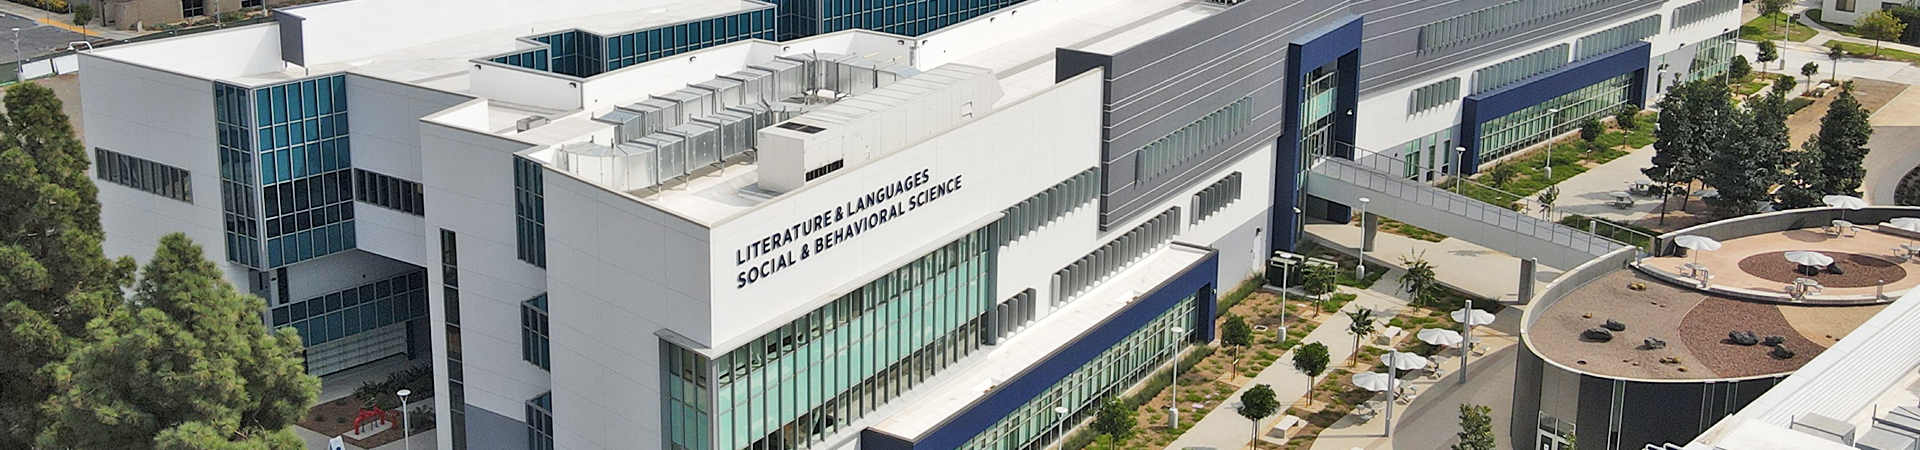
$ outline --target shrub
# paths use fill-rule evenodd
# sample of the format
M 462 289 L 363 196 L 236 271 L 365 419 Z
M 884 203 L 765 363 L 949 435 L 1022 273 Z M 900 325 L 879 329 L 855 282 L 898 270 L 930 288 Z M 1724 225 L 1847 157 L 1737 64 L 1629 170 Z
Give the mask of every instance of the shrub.
M 1580 136 L 1583 141 L 1589 142 L 1593 142 L 1603 134 L 1605 129 L 1604 124 L 1596 117 L 1590 117 L 1581 123 L 1580 130 Z

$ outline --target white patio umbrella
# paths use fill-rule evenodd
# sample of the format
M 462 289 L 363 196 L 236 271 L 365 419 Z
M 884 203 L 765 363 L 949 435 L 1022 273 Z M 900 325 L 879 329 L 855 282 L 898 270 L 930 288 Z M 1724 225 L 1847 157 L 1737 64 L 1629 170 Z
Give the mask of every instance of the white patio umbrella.
M 1697 251 L 1714 251 L 1721 248 L 1721 243 L 1708 237 L 1690 235 L 1682 235 L 1674 239 L 1675 244 L 1694 251 L 1694 262 L 1697 262 L 1698 256 Z
M 1473 308 L 1472 300 L 1468 299 L 1465 308 L 1449 313 L 1452 319 L 1462 324 L 1464 336 L 1461 355 L 1460 379 L 1462 383 L 1466 382 L 1468 377 L 1467 370 L 1471 354 L 1473 343 L 1472 335 L 1473 327 L 1487 325 L 1495 322 L 1495 316 L 1488 312 Z
M 1404 383 L 1388 373 L 1374 372 L 1355 374 L 1352 379 L 1355 386 L 1375 392 L 1388 392 L 1388 398 L 1386 402 L 1386 433 L 1390 438 L 1392 430 L 1393 405 L 1395 400 L 1393 392 Z
M 1823 203 L 1829 206 L 1845 208 L 1851 210 L 1857 210 L 1862 209 L 1868 206 L 1867 202 L 1860 198 L 1852 196 L 1842 195 L 1827 195 L 1822 198 Z
M 1833 263 L 1833 258 L 1817 252 L 1807 251 L 1789 251 L 1784 254 L 1785 259 L 1791 262 L 1803 265 L 1824 267 Z
M 1355 374 L 1352 378 L 1353 384 L 1357 387 L 1371 391 L 1380 392 L 1399 388 L 1403 382 L 1386 373 L 1380 372 L 1367 372 L 1365 373 Z
M 1886 224 L 1895 228 L 1912 232 L 1920 232 L 1920 218 L 1905 217 L 1890 219 Z M 1914 242 L 1910 236 L 1908 244 L 1910 245 Z
M 1457 347 L 1465 341 L 1460 333 L 1452 330 L 1442 329 L 1430 329 L 1422 329 L 1417 335 L 1420 340 L 1432 345 L 1452 347 Z
M 1430 362 L 1427 358 L 1415 354 L 1396 351 L 1390 351 L 1382 356 L 1382 362 L 1393 370 L 1417 370 L 1426 368 Z
M 1451 318 L 1455 321 L 1461 323 L 1471 326 L 1481 326 L 1493 323 L 1495 319 L 1494 315 L 1483 310 L 1473 309 L 1469 308 L 1467 309 L 1457 310 L 1450 313 Z
M 1844 208 L 1850 210 L 1859 210 L 1868 206 L 1866 201 L 1858 197 L 1843 195 L 1827 195 L 1822 198 L 1823 203 L 1829 206 Z M 1845 220 L 1845 211 L 1841 211 L 1841 220 Z

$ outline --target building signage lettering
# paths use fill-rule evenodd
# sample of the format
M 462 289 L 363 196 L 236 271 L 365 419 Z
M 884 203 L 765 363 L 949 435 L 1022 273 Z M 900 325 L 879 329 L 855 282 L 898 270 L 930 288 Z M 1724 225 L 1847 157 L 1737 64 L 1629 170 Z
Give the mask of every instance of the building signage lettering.
M 924 169 L 904 178 L 883 186 L 746 245 L 736 250 L 736 267 L 741 268 L 736 277 L 736 289 L 743 288 L 821 253 L 961 189 L 963 176 L 958 175 L 933 185 L 929 170 Z

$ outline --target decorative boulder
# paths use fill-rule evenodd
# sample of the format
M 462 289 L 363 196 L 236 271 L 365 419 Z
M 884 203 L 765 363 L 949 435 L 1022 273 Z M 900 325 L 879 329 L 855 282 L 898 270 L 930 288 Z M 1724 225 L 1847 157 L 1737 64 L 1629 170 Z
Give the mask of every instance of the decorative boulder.
M 1779 359 L 1789 359 L 1795 357 L 1795 352 L 1782 345 L 1773 348 L 1769 353 L 1770 356 Z
M 1648 337 L 1643 340 L 1643 343 L 1647 349 L 1663 349 L 1667 347 L 1667 342 L 1663 340 L 1653 337 Z
M 1626 330 L 1626 326 L 1622 323 L 1616 320 L 1609 318 L 1604 323 L 1602 327 L 1615 332 L 1624 331 Z
M 1614 336 L 1612 332 L 1604 328 L 1598 327 L 1586 329 L 1581 335 L 1581 339 L 1599 342 L 1610 342 Z
M 1826 269 L 1828 273 L 1837 275 L 1845 273 L 1841 266 L 1840 262 L 1834 262 L 1836 263 L 1829 264 Z
M 1736 330 L 1729 333 L 1729 340 L 1733 343 L 1738 345 L 1747 346 L 1757 345 L 1760 341 L 1756 334 L 1750 331 L 1740 331 Z
M 1778 335 L 1769 335 L 1764 338 L 1761 344 L 1772 347 L 1777 347 L 1784 343 L 1785 337 Z

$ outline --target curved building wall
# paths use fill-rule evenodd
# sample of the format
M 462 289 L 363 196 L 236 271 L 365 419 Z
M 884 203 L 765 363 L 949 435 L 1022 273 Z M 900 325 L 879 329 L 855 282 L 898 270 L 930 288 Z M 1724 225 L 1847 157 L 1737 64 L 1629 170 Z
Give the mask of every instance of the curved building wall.
M 1530 346 L 1519 346 L 1514 389 L 1510 439 L 1516 449 L 1562 450 L 1571 448 L 1572 437 L 1576 435 L 1581 449 L 1638 450 L 1649 444 L 1682 443 L 1690 441 L 1722 418 L 1734 414 L 1790 374 L 1779 374 L 1754 378 L 1657 381 L 1620 379 L 1583 373 L 1554 364 L 1535 354 Z
M 1594 375 L 1542 358 L 1533 348 L 1529 333 L 1540 311 L 1545 311 L 1564 298 L 1602 276 L 1620 270 L 1640 256 L 1638 248 L 1629 247 L 1602 256 L 1563 274 L 1535 297 L 1523 319 L 1512 401 L 1509 441 L 1514 449 L 1569 450 L 1577 440 L 1580 448 L 1590 450 L 1637 450 L 1648 444 L 1686 443 L 1724 417 L 1735 413 L 1791 373 L 1741 378 L 1673 380 L 1646 380 Z

